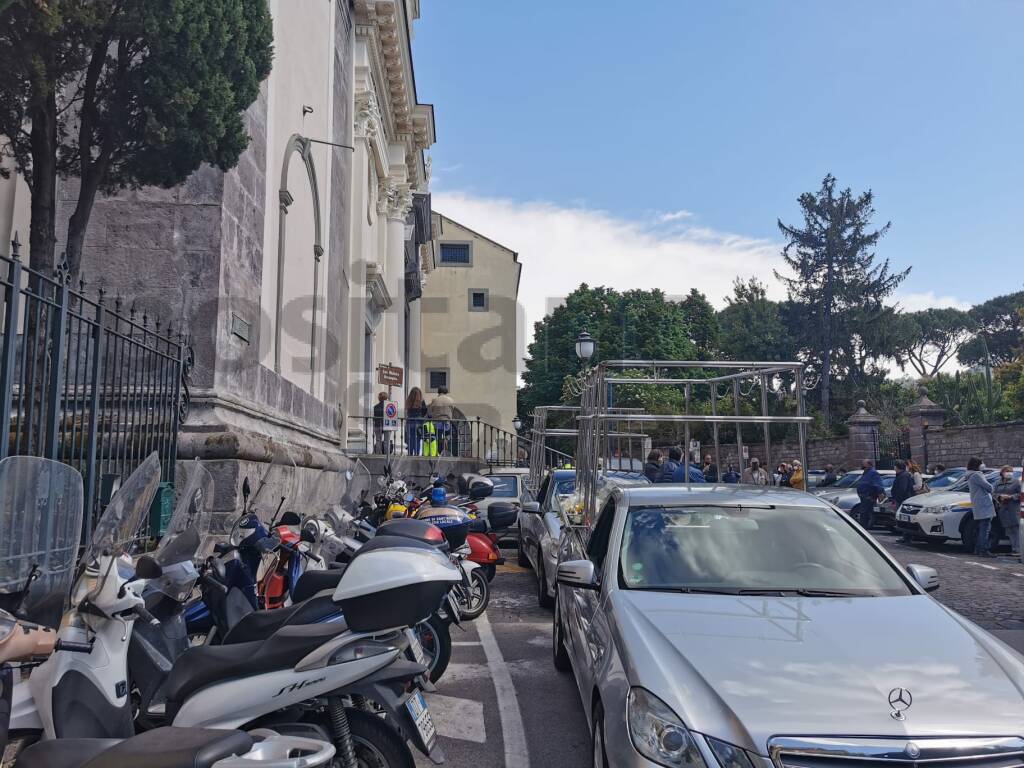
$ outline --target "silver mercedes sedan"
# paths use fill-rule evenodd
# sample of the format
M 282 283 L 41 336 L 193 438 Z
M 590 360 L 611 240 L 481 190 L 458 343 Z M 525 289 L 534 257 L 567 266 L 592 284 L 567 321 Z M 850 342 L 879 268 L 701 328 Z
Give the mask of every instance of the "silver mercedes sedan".
M 796 490 L 731 486 L 657 486 L 614 488 L 602 502 L 594 524 L 566 529 L 559 558 L 553 640 L 555 667 L 573 671 L 592 728 L 594 768 L 664 766 L 668 768 L 896 768 L 1007 768 L 1024 764 L 1024 657 L 926 594 L 939 586 L 935 570 L 921 566 L 901 567 L 844 513 L 808 494 Z

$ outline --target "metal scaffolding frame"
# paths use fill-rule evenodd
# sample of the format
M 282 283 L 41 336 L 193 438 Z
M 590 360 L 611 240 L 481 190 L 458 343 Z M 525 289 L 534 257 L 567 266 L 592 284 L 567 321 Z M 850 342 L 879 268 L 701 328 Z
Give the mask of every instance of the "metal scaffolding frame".
M 721 473 L 719 427 L 723 424 L 736 426 L 737 456 L 743 457 L 742 425 L 762 425 L 766 455 L 770 458 L 771 444 L 770 428 L 774 424 L 796 425 L 799 439 L 799 454 L 803 466 L 807 468 L 807 426 L 813 419 L 806 415 L 804 397 L 804 364 L 795 362 L 615 360 L 603 362 L 588 371 L 584 377 L 578 419 L 579 424 L 576 456 L 577 484 L 585 515 L 590 518 L 596 511 L 599 476 L 603 468 L 611 466 L 614 450 L 618 448 L 621 457 L 621 444 L 614 438 L 623 423 L 628 424 L 626 431 L 631 433 L 644 424 L 684 424 L 684 475 L 689 486 L 689 464 L 690 427 L 695 424 L 712 425 L 715 463 Z M 684 388 L 683 413 L 663 415 L 638 412 L 627 413 L 613 405 L 614 385 L 648 385 Z M 788 377 L 791 394 L 796 398 L 795 414 L 770 415 L 768 391 L 785 391 Z M 751 381 L 750 395 L 756 387 L 760 389 L 759 415 L 742 415 L 741 410 L 742 384 Z M 694 395 L 705 387 L 710 398 L 711 414 L 690 413 Z M 734 407 L 734 414 L 718 414 L 719 387 L 731 388 Z M 689 369 L 713 375 L 673 377 L 662 375 L 662 371 Z M 615 375 L 618 371 L 648 369 L 652 375 L 639 377 Z
M 537 406 L 532 413 L 533 425 L 531 433 L 534 449 L 530 456 L 530 469 L 526 483 L 529 489 L 536 493 L 546 471 L 554 467 L 553 460 L 559 457 L 570 458 L 565 454 L 553 450 L 547 444 L 547 439 L 561 437 L 576 437 L 578 442 L 579 431 L 577 428 L 547 427 L 549 413 L 569 413 L 573 422 L 577 421 L 580 413 L 580 406 L 558 406 Z M 628 431 L 628 426 L 625 432 L 617 430 L 608 432 L 608 437 L 619 441 L 620 445 L 622 440 L 647 440 L 648 436 L 644 433 Z M 618 408 L 610 410 L 618 415 L 642 414 L 642 409 L 634 408 Z

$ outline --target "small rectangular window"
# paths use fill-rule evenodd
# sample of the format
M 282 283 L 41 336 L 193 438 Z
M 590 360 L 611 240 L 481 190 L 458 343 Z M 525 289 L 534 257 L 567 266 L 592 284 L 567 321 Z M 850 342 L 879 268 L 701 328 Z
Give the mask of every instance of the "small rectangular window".
M 435 391 L 441 388 L 449 388 L 449 381 L 448 383 L 449 374 L 448 369 L 428 369 L 427 374 L 427 384 L 428 390 Z
M 440 247 L 440 263 L 451 265 L 459 265 L 466 266 L 471 265 L 470 243 L 442 243 Z
M 489 291 L 486 289 L 469 289 L 469 311 L 486 312 L 489 308 Z

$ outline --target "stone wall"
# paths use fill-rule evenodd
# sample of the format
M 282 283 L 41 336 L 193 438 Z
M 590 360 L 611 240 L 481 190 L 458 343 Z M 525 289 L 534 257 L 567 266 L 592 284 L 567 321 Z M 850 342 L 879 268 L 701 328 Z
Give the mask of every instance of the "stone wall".
M 970 457 L 976 456 L 984 460 L 989 467 L 996 467 L 1006 464 L 1020 466 L 1024 457 L 1024 422 L 1010 422 L 1002 424 L 958 427 L 929 428 L 926 433 L 925 444 L 928 464 L 942 464 L 947 467 L 964 466 Z
M 830 438 L 808 441 L 807 448 L 808 465 L 812 469 L 819 469 L 830 463 L 838 468 L 846 465 L 848 442 L 847 438 Z M 766 466 L 773 468 L 783 461 L 791 461 L 799 458 L 799 443 L 795 439 L 771 443 L 769 460 L 767 461 L 763 443 L 744 443 L 750 457 L 756 457 Z M 746 464 L 738 460 L 738 451 L 735 442 L 721 445 L 719 450 L 723 469 L 732 464 L 737 467 Z M 702 454 L 713 453 L 713 444 L 702 445 Z

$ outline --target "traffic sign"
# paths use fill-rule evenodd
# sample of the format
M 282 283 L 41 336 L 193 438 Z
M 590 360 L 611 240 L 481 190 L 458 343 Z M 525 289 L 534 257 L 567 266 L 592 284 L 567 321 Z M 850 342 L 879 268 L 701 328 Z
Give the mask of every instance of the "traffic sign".
M 383 414 L 383 422 L 382 427 L 383 431 L 397 431 L 399 427 L 398 416 L 398 405 L 393 401 L 386 401 L 384 405 Z

